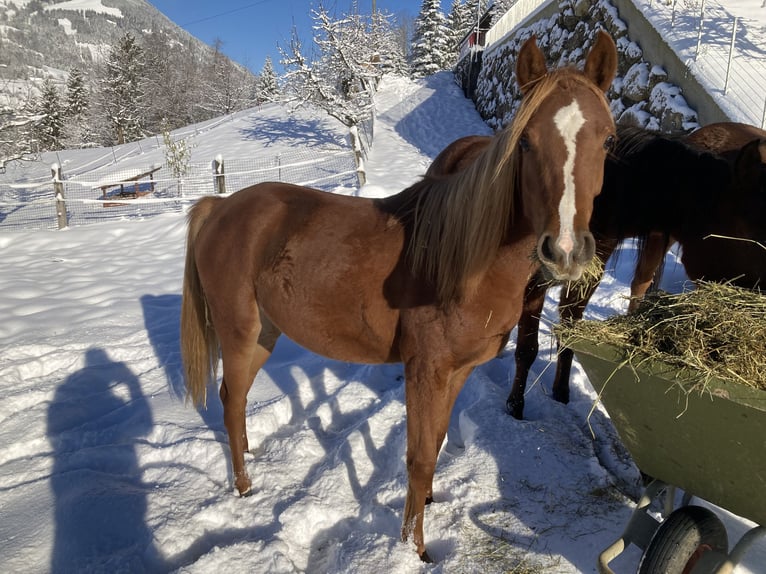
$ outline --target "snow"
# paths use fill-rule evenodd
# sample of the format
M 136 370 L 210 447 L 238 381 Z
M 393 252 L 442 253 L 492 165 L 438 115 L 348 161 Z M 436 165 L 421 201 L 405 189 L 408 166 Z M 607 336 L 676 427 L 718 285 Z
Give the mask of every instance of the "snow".
M 196 410 L 185 402 L 177 337 L 186 222 L 182 214 L 167 214 L 140 221 L 114 222 L 47 232 L 0 232 L 3 269 L 0 279 L 0 465 L 0 563 L 7 572 L 249 572 L 397 573 L 500 572 L 522 565 L 553 573 L 596 572 L 596 555 L 620 535 L 633 507 L 628 496 L 639 492 L 639 476 L 601 407 L 588 417 L 596 395 L 576 362 L 572 379 L 572 402 L 566 406 L 549 399 L 553 339 L 548 325 L 556 319 L 555 290 L 549 294 L 541 336 L 541 355 L 533 368 L 524 421 L 516 421 L 503 412 L 512 374 L 515 334 L 500 357 L 476 369 L 458 399 L 435 477 L 435 502 L 426 510 L 425 537 L 434 565 L 421 564 L 411 546 L 398 540 L 406 488 L 404 395 L 401 365 L 367 366 L 326 360 L 282 339 L 250 392 L 247 419 L 252 454 L 246 458 L 256 494 L 243 500 L 234 494 L 221 407 L 213 392 L 207 410 Z M 376 99 L 375 143 L 367 160 L 368 182 L 358 194 L 381 197 L 402 190 L 423 174 L 436 153 L 458 136 L 490 132 L 447 73 L 416 81 L 385 77 Z M 261 127 L 273 124 L 268 147 L 249 130 L 258 112 L 204 125 L 196 141 L 209 141 L 208 154 L 266 153 L 318 139 L 337 144 L 341 126 L 321 116 L 313 122 L 298 120 L 276 105 L 262 109 Z M 632 260 L 625 254 L 611 266 L 586 315 L 598 319 L 625 310 Z M 679 265 L 670 261 L 663 286 L 677 291 L 686 279 Z M 758 572 L 766 557 L 762 543 L 736 572 Z M 95 165 L 105 149 L 77 153 L 80 164 Z M 726 517 L 734 540 L 750 525 L 736 517 Z M 632 550 L 612 566 L 635 567 L 638 553 Z M 65 151 L 61 162 L 76 172 Z
M 693 74 L 719 102 L 723 111 L 733 120 L 763 127 L 766 117 L 766 3 L 761 0 L 710 0 L 683 2 L 656 0 L 632 0 L 668 43 Z M 728 56 L 733 46 L 734 51 L 731 61 Z M 703 13 L 702 26 L 700 30 L 700 17 Z
M 54 10 L 91 11 L 113 16 L 118 18 L 122 18 L 122 12 L 117 8 L 105 6 L 101 0 L 70 0 L 43 7 L 44 10 Z

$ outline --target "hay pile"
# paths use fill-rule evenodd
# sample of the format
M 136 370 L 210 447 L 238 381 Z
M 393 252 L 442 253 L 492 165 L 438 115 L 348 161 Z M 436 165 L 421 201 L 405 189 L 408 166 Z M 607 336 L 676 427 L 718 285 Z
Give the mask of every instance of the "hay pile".
M 660 293 L 648 295 L 634 314 L 613 317 L 605 321 L 582 321 L 571 327 L 558 329 L 563 343 L 568 346 L 580 340 L 601 344 L 614 344 L 624 348 L 630 363 L 637 369 L 644 360 L 664 362 L 679 368 L 683 377 L 704 384 L 712 378 L 739 383 L 766 390 L 766 295 L 725 284 L 701 282 L 695 290 L 679 294 Z

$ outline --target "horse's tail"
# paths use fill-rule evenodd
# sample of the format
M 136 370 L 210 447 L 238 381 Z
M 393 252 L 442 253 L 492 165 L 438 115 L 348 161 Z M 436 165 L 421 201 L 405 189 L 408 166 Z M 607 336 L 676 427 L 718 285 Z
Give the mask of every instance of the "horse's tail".
M 191 209 L 188 216 L 188 228 L 180 323 L 180 337 L 182 360 L 184 367 L 187 392 L 187 399 L 191 399 L 195 405 L 206 405 L 206 391 L 208 382 L 216 379 L 219 353 L 219 341 L 213 326 L 209 319 L 208 307 L 199 277 L 195 255 L 195 245 L 197 236 L 205 221 L 221 198 L 210 196 L 199 200 Z

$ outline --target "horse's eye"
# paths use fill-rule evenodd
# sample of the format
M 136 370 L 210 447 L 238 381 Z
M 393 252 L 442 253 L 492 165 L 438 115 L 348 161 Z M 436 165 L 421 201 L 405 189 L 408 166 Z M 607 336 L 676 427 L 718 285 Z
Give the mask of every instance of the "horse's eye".
M 616 137 L 613 135 L 609 135 L 606 139 L 604 143 L 604 149 L 610 152 L 614 150 L 616 142 Z
M 524 136 L 522 136 L 519 140 L 519 147 L 522 152 L 524 152 L 529 151 L 530 147 L 530 144 L 528 139 Z

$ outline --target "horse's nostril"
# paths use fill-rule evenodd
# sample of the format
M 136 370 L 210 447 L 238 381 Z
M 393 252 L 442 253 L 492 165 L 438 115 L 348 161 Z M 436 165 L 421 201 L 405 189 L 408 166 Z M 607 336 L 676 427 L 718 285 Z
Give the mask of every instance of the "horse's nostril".
M 578 256 L 577 258 L 579 263 L 587 263 L 595 254 L 595 240 L 593 236 L 589 231 L 581 236 L 581 248 L 578 252 Z
M 553 261 L 555 257 L 553 248 L 552 243 L 552 239 L 550 235 L 546 235 L 543 239 L 540 245 L 540 255 L 543 260 L 549 261 Z

